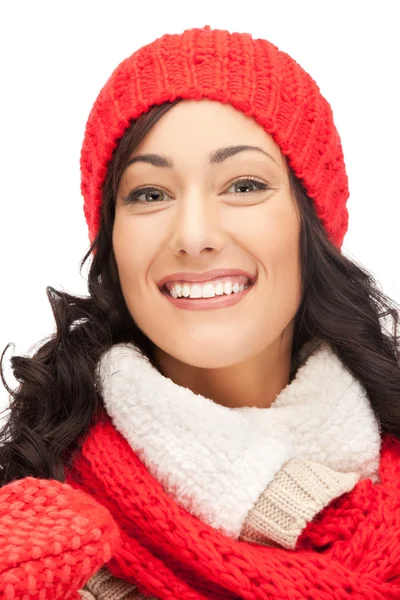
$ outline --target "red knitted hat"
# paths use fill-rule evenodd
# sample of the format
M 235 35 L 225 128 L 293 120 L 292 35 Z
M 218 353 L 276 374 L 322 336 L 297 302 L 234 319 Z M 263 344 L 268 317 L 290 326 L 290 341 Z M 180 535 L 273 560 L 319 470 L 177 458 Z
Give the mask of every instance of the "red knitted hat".
M 90 244 L 94 241 L 99 229 L 102 189 L 112 154 L 130 123 L 151 107 L 177 98 L 196 99 L 206 98 L 229 104 L 251 117 L 271 135 L 287 159 L 296 176 L 301 180 L 331 241 L 340 249 L 348 224 L 348 213 L 346 203 L 349 195 L 348 182 L 340 137 L 334 124 L 331 106 L 321 94 L 315 81 L 298 63 L 267 40 L 253 39 L 250 33 L 232 33 L 206 27 L 185 30 L 182 34 L 167 34 L 140 48 L 117 66 L 97 97 L 87 121 L 81 155 L 81 189 L 84 199 L 84 211 L 89 230 Z

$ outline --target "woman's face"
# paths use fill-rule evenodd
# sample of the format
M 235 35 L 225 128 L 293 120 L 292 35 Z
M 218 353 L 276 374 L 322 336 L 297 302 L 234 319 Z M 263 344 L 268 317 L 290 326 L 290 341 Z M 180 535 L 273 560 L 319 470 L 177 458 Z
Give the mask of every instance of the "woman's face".
M 156 124 L 130 157 L 138 159 L 127 167 L 120 182 L 116 202 L 113 244 L 122 290 L 128 309 L 137 325 L 161 351 L 182 362 L 196 367 L 209 369 L 238 364 L 279 345 L 282 333 L 286 330 L 283 341 L 287 351 L 291 348 L 294 317 L 300 301 L 299 240 L 300 224 L 296 205 L 290 190 L 288 176 L 280 150 L 272 138 L 251 118 L 227 104 L 206 100 L 185 100 L 173 107 Z M 207 308 L 203 299 L 204 309 L 181 308 L 170 301 L 156 283 L 177 272 L 202 272 L 221 268 L 240 269 L 257 276 L 256 281 L 237 303 L 224 307 Z M 210 156 L 220 149 L 239 145 L 256 146 L 264 151 L 249 150 L 237 152 L 210 162 Z M 139 160 L 141 155 L 159 155 L 174 166 L 161 166 L 160 161 Z M 141 188 L 145 188 L 131 204 L 125 199 Z

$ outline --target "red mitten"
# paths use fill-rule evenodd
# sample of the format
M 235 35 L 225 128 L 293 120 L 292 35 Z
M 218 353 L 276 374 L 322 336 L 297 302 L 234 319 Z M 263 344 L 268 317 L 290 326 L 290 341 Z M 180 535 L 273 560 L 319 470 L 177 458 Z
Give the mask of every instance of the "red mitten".
M 109 511 L 86 493 L 74 489 L 67 483 L 29 477 L 11 482 L 0 489 L 0 598 L 7 600 L 63 600 L 79 598 L 78 592 L 93 574 L 112 557 L 120 543 L 120 531 Z

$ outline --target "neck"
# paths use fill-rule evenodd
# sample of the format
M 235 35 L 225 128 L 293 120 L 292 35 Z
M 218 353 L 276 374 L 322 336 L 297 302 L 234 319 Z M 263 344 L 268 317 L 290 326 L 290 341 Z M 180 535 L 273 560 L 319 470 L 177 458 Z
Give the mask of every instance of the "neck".
M 176 384 L 189 389 L 193 392 L 208 398 L 221 405 L 232 408 L 247 406 L 253 406 L 261 408 L 267 408 L 273 403 L 277 396 L 290 382 L 291 357 L 292 349 L 292 337 L 288 343 L 283 335 L 261 351 L 244 362 L 214 369 L 197 367 L 183 362 L 168 354 L 161 349 L 157 347 L 154 353 L 163 375 L 169 378 Z

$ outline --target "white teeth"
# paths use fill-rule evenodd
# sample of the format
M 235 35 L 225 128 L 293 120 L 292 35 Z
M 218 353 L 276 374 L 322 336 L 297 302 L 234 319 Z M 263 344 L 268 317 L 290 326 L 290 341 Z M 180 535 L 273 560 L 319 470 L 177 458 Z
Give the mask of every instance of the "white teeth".
M 224 293 L 228 295 L 232 293 L 232 291 L 233 287 L 231 282 L 229 281 L 228 281 L 224 283 Z
M 220 296 L 218 295 L 223 295 L 224 291 L 224 285 L 221 283 L 219 283 L 215 285 L 215 295 Z
M 201 298 L 202 296 L 202 286 L 198 285 L 194 285 L 190 287 L 190 293 L 189 297 L 192 298 Z
M 214 284 L 210 283 L 189 285 L 188 283 L 182 284 L 178 283 L 173 286 L 169 292 L 174 298 L 184 297 L 196 298 L 211 298 L 215 296 L 225 295 L 229 295 L 232 293 L 238 293 L 249 287 L 249 284 L 245 285 L 239 285 L 237 282 L 232 285 L 228 280 L 227 282 Z

